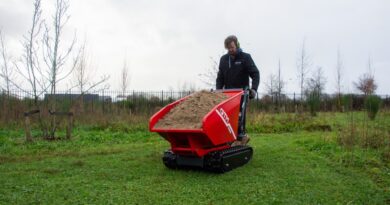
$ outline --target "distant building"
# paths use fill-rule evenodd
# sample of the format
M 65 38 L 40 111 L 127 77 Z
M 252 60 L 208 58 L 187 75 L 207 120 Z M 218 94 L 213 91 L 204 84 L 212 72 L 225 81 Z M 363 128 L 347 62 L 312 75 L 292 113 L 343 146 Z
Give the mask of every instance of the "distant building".
M 103 102 L 101 101 L 107 102 L 111 102 L 112 100 L 113 99 L 109 96 L 100 96 L 97 94 L 84 94 L 83 97 L 83 101 L 86 102 L 97 102 L 95 101 Z M 45 94 L 44 99 L 47 100 L 51 97 L 53 96 L 56 100 L 71 100 L 71 101 L 75 100 L 80 99 L 81 94 L 55 94 L 54 96 L 50 94 Z
M 112 102 L 112 100 L 111 96 L 99 96 L 99 101 L 110 102 Z

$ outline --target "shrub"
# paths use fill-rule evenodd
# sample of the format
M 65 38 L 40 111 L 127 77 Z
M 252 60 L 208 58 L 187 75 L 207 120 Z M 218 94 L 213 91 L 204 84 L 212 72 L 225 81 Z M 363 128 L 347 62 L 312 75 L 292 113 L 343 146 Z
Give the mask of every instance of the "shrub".
M 376 129 L 372 130 L 369 130 L 366 134 L 362 136 L 361 142 L 361 146 L 366 148 L 370 148 L 377 149 L 386 146 L 387 143 L 386 138 L 386 134 L 388 134 L 384 131 Z
M 339 144 L 348 149 L 352 149 L 355 145 L 364 148 L 370 148 L 378 150 L 390 146 L 390 141 L 389 132 L 376 126 L 372 127 L 369 129 L 362 127 L 358 127 L 353 124 L 348 126 L 341 129 L 338 134 L 337 140 Z
M 343 95 L 341 98 L 341 102 L 343 109 L 343 111 L 351 111 L 352 109 L 352 98 L 353 96 L 349 94 L 350 95 Z
M 308 105 L 310 109 L 310 112 L 312 116 L 316 116 L 318 111 L 319 111 L 321 101 L 319 92 L 313 91 L 311 93 L 310 91 L 307 101 Z
M 370 95 L 366 97 L 364 104 L 366 110 L 369 118 L 372 120 L 374 120 L 378 112 L 381 105 L 381 101 L 380 97 L 374 95 Z
M 352 125 L 342 129 L 339 133 L 337 137 L 337 140 L 339 144 L 349 149 L 353 148 L 357 142 L 358 138 L 359 138 L 357 130 L 355 126 Z
M 390 160 L 390 147 L 388 147 L 384 149 L 382 153 L 382 159 L 384 162 L 388 162 L 389 164 Z

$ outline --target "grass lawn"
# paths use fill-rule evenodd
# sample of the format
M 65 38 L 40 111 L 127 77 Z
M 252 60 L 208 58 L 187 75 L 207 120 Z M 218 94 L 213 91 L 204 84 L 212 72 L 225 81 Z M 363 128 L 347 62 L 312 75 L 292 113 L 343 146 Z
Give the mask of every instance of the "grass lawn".
M 381 204 L 390 203 L 390 174 L 389 165 L 379 160 L 379 154 L 374 150 L 364 150 L 346 151 L 333 141 L 336 135 L 334 131 L 327 132 L 313 131 L 298 131 L 286 133 L 250 134 L 252 138 L 250 143 L 254 148 L 254 155 L 249 164 L 224 174 L 217 174 L 186 170 L 171 170 L 164 167 L 161 160 L 162 153 L 170 145 L 156 134 L 140 130 L 125 132 L 109 130 L 80 129 L 75 130 L 75 136 L 71 141 L 61 140 L 50 142 L 38 140 L 31 144 L 26 144 L 21 136 L 23 131 L 0 131 L 0 204 Z

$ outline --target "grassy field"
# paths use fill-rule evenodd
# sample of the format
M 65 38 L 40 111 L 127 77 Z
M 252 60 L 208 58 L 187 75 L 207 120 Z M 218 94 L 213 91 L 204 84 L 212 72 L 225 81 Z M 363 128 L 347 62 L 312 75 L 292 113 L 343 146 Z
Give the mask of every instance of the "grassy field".
M 292 126 L 282 122 L 290 116 L 257 116 L 252 119 L 250 127 L 251 144 L 254 148 L 253 160 L 247 165 L 225 174 L 216 174 L 187 170 L 170 170 L 164 167 L 161 161 L 161 154 L 170 145 L 156 134 L 145 131 L 146 126 L 126 126 L 119 124 L 103 127 L 78 127 L 75 131 L 75 136 L 71 141 L 61 140 L 51 142 L 38 140 L 30 144 L 24 143 L 22 130 L 0 130 L 0 204 L 381 204 L 390 203 L 390 163 L 383 158 L 383 149 L 359 148 L 347 149 L 337 144 L 338 128 L 348 125 L 344 121 L 349 117 L 344 115 L 324 114 L 314 120 L 310 120 L 304 125 L 296 125 L 294 129 L 285 131 L 282 125 Z M 383 115 L 378 125 L 385 126 L 390 119 L 387 115 Z M 313 129 L 314 125 L 330 126 L 332 130 L 323 130 Z M 263 120 L 267 122 L 256 126 L 256 120 Z M 357 119 L 362 118 L 362 114 L 356 114 Z M 271 123 L 281 127 L 272 128 Z

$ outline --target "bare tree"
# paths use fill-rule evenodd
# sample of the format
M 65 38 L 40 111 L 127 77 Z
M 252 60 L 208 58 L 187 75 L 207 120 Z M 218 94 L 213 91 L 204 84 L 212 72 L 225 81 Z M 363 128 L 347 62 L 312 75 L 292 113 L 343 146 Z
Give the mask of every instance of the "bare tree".
M 374 94 L 377 88 L 377 85 L 375 81 L 374 73 L 374 69 L 372 65 L 372 59 L 370 55 L 368 61 L 367 66 L 368 72 L 360 76 L 358 81 L 356 82 L 354 82 L 355 87 L 365 95 L 369 95 Z
M 278 67 L 278 73 L 277 78 L 278 76 L 277 83 L 277 100 L 278 108 L 280 111 L 281 107 L 281 103 L 283 92 L 283 90 L 285 86 L 285 82 L 282 77 L 281 74 L 281 62 L 279 58 Z
M 267 94 L 272 96 L 276 95 L 276 94 L 278 90 L 278 76 L 274 75 L 275 74 L 271 74 L 268 76 L 268 80 L 265 83 L 265 87 Z
M 336 69 L 336 90 L 337 94 L 341 94 L 343 75 L 342 71 L 344 66 L 343 61 L 341 55 L 340 49 L 338 49 L 337 52 Z
M 71 68 L 67 70 L 65 65 L 74 47 L 76 40 L 75 35 L 70 45 L 65 49 L 61 49 L 61 43 L 63 32 L 64 27 L 68 21 L 70 17 L 67 13 L 69 8 L 69 0 L 56 0 L 55 10 L 55 14 L 52 20 L 52 29 L 45 23 L 45 29 L 43 41 L 44 51 L 44 60 L 49 70 L 50 94 L 55 96 L 58 83 L 69 76 L 74 70 L 78 63 L 79 57 L 76 57 Z M 80 49 L 79 54 L 81 53 L 83 49 Z
M 78 62 L 73 73 L 73 77 L 75 82 L 75 85 L 81 94 L 83 94 L 84 93 L 88 83 L 89 83 L 91 77 L 89 72 L 88 71 L 89 66 L 88 64 L 88 60 L 86 54 L 86 43 L 84 43 L 80 50 L 81 51 L 79 57 L 80 58 L 76 61 Z
M 38 40 L 40 36 L 43 23 L 43 21 L 41 18 L 42 11 L 41 6 L 41 0 L 34 0 L 33 7 L 33 13 L 31 25 L 26 35 L 23 36 L 22 46 L 23 48 L 23 53 L 19 61 L 14 63 L 16 73 L 19 75 L 24 82 L 27 82 L 29 88 L 26 90 L 22 88 L 21 84 L 17 83 L 12 80 L 10 81 L 13 86 L 26 93 L 33 97 L 34 101 L 33 101 L 35 109 L 31 111 L 27 112 L 28 113 L 25 117 L 26 137 L 26 141 L 32 141 L 29 119 L 29 115 L 39 113 L 38 119 L 43 136 L 48 136 L 48 130 L 46 124 L 43 119 L 42 111 L 42 107 L 40 103 L 39 98 L 45 91 L 48 88 L 47 77 L 45 76 L 46 72 L 42 70 L 41 66 L 39 64 L 40 60 L 38 54 L 40 49 Z
M 41 7 L 41 0 L 34 0 L 34 8 L 31 28 L 29 30 L 23 41 L 24 52 L 21 61 L 15 64 L 16 70 L 25 80 L 30 86 L 34 100 L 34 104 L 39 113 L 39 122 L 43 133 L 43 137 L 47 139 L 53 139 L 57 128 L 56 119 L 56 104 L 55 97 L 58 83 L 70 76 L 77 65 L 79 65 L 78 61 L 81 59 L 80 55 L 83 49 L 80 49 L 70 66 L 66 65 L 72 52 L 76 40 L 75 36 L 68 47 L 63 48 L 63 30 L 70 17 L 67 13 L 69 6 L 68 0 L 56 0 L 55 7 L 55 13 L 52 17 L 52 24 L 48 25 L 41 19 L 42 10 Z M 52 116 L 49 123 L 42 119 L 46 116 L 47 107 L 38 99 L 44 93 L 48 93 L 49 106 L 48 113 Z M 40 48 L 39 40 L 42 28 L 45 28 L 43 33 L 42 48 Z M 29 91 L 23 89 L 18 83 L 12 83 L 16 87 L 28 93 Z M 40 62 L 44 62 L 46 67 L 40 65 Z M 30 111 L 31 114 L 38 113 L 34 111 Z M 29 120 L 26 117 L 26 122 Z M 26 128 L 26 133 L 29 131 Z
M 374 93 L 377 88 L 377 84 L 375 83 L 375 79 L 373 75 L 368 73 L 364 73 L 361 77 L 360 76 L 358 82 L 354 82 L 355 87 L 359 90 L 365 95 L 370 95 Z
M 268 80 L 267 82 L 266 80 L 265 86 L 266 90 L 269 95 L 276 95 L 274 96 L 279 97 L 282 95 L 285 84 L 285 82 L 282 77 L 281 74 L 281 63 L 279 59 L 278 64 L 278 72 L 276 75 L 274 74 L 269 75 Z
M 336 74 L 336 83 L 337 101 L 337 105 L 339 110 L 341 110 L 341 96 L 342 90 L 341 92 L 342 86 L 342 77 L 343 77 L 342 73 L 343 67 L 343 63 L 340 50 L 338 47 L 337 51 Z
M 311 78 L 308 79 L 307 84 L 307 89 L 306 87 L 307 92 L 313 92 L 313 91 L 319 94 L 319 95 L 324 92 L 322 91 L 326 88 L 325 87 L 327 80 L 324 74 L 322 67 L 319 66 L 313 73 Z
M 79 57 L 77 56 L 68 70 L 66 64 L 72 52 L 76 41 L 76 37 L 74 36 L 72 41 L 69 46 L 64 49 L 61 44 L 63 35 L 64 27 L 68 21 L 70 17 L 68 14 L 69 4 L 69 0 L 56 0 L 55 9 L 55 13 L 52 17 L 52 23 L 50 28 L 46 23 L 45 26 L 45 30 L 43 40 L 43 49 L 44 53 L 43 55 L 44 61 L 48 69 L 49 91 L 49 112 L 52 113 L 52 116 L 50 124 L 50 131 L 48 139 L 54 139 L 57 126 L 56 119 L 56 102 L 55 97 L 57 90 L 58 83 L 63 80 L 67 78 L 74 70 L 78 63 Z M 78 53 L 78 56 L 80 55 L 81 49 Z
M 104 75 L 99 78 L 101 79 L 97 81 L 93 81 L 93 73 L 96 73 L 96 69 L 91 69 L 94 68 L 90 65 L 89 58 L 87 50 L 87 47 L 86 40 L 83 45 L 81 47 L 77 56 L 78 59 L 76 59 L 72 60 L 76 63 L 75 66 L 74 72 L 72 73 L 73 77 L 73 81 L 74 86 L 72 87 L 76 87 L 80 94 L 79 99 L 80 109 L 81 107 L 80 112 L 83 112 L 84 94 L 88 93 L 90 90 L 95 89 L 101 90 L 103 89 L 107 89 L 107 85 L 103 84 L 108 81 L 109 77 L 108 75 Z
M 90 73 L 87 71 L 88 67 L 88 62 L 86 54 L 86 44 L 85 41 L 83 45 L 80 49 L 80 53 L 79 58 L 77 61 L 78 62 L 73 73 L 74 83 L 74 87 L 76 87 L 80 94 L 80 95 L 71 109 L 72 112 L 74 112 L 77 106 L 77 108 L 78 112 L 83 113 L 84 111 L 84 95 L 87 84 L 89 82 L 90 78 Z
M 281 62 L 279 58 L 278 67 L 278 71 L 277 90 L 278 95 L 279 99 L 281 95 L 282 95 L 284 87 L 285 87 L 285 82 L 282 77 L 281 74 Z
M 10 103 L 9 99 L 10 97 L 11 81 L 13 78 L 13 67 L 9 64 L 10 58 L 7 52 L 2 31 L 0 29 L 0 60 L 1 58 L 2 62 L 0 65 L 0 97 L 2 97 L 3 98 L 2 103 L 2 111 L 0 111 L 1 115 L 1 117 L 0 118 L 4 120 L 8 119 L 10 111 L 9 107 Z
M 306 39 L 304 39 L 302 43 L 302 45 L 300 49 L 297 61 L 298 77 L 298 78 L 300 85 L 300 89 L 301 97 L 303 97 L 303 95 L 305 88 L 305 84 L 307 77 L 308 74 L 310 70 L 311 62 L 310 58 L 307 53 L 305 45 Z
M 40 106 L 38 100 L 48 86 L 47 83 L 47 79 L 44 72 L 39 64 L 39 60 L 38 55 L 39 48 L 38 39 L 41 32 L 43 22 L 41 18 L 42 11 L 41 8 L 41 0 L 35 0 L 31 27 L 27 33 L 24 37 L 22 45 L 24 50 L 22 57 L 19 63 L 15 63 L 16 70 L 18 74 L 22 77 L 24 81 L 28 83 L 31 90 L 31 94 L 28 90 L 24 90 L 18 83 L 13 82 L 14 86 L 21 90 L 23 90 L 33 96 L 36 109 L 40 110 Z
M 97 72 L 97 69 L 93 69 L 96 67 L 91 66 L 89 56 L 87 50 L 87 45 L 85 41 L 84 43 L 80 49 L 76 59 L 73 60 L 75 67 L 73 73 L 74 83 L 81 95 L 83 95 L 88 92 L 92 90 L 97 91 L 101 90 L 108 89 L 108 85 L 104 83 L 108 82 L 109 76 L 110 75 L 102 75 L 98 81 L 94 80 L 94 76 L 93 74 Z
M 306 92 L 305 90 L 307 102 L 309 106 L 311 115 L 316 117 L 316 114 L 320 107 L 321 97 L 321 95 L 325 87 L 326 81 L 326 80 L 325 76 L 321 67 L 317 67 L 317 68 L 314 73 L 313 71 L 312 77 L 308 79 L 307 83 Z
M 212 57 L 210 57 L 211 65 L 212 66 L 208 67 L 204 73 L 198 74 L 200 80 L 208 86 L 215 88 L 216 86 L 216 81 L 218 70 L 218 62 Z
M 275 76 L 275 74 L 270 74 L 267 81 L 265 83 L 265 88 L 268 95 L 272 96 L 273 101 L 276 102 L 277 106 L 278 109 L 282 108 L 280 106 L 281 98 L 283 94 L 283 91 L 285 84 L 284 80 L 282 79 L 281 72 L 281 63 L 279 59 L 278 64 L 278 72 Z
M 125 59 L 122 68 L 120 82 L 120 87 L 122 92 L 122 96 L 124 97 L 126 96 L 126 92 L 128 89 L 130 81 L 129 71 L 129 67 L 127 62 Z
M 8 97 L 11 87 L 11 82 L 13 74 L 13 70 L 12 67 L 9 62 L 10 61 L 10 57 L 8 55 L 4 41 L 4 39 L 2 31 L 0 29 L 0 55 L 1 55 L 0 59 L 2 59 L 2 63 L 0 66 L 0 80 L 2 77 L 4 84 L 2 87 L 0 83 L 0 88 L 5 91 Z
M 126 105 L 125 100 L 127 100 L 127 98 L 126 91 L 128 90 L 130 78 L 129 73 L 129 68 L 126 58 L 123 63 L 122 69 L 120 75 L 120 84 L 121 94 L 117 97 L 121 97 L 123 99 L 123 103 L 122 105 L 124 110 Z

